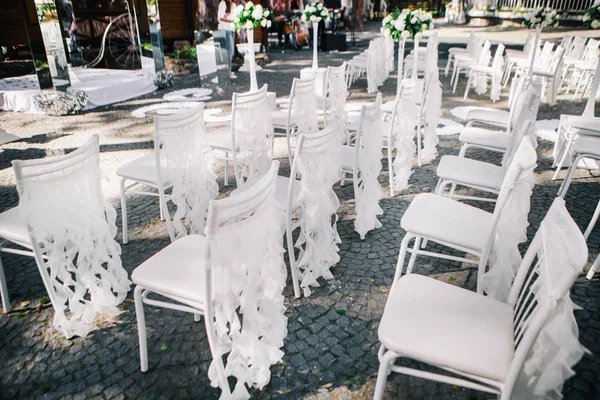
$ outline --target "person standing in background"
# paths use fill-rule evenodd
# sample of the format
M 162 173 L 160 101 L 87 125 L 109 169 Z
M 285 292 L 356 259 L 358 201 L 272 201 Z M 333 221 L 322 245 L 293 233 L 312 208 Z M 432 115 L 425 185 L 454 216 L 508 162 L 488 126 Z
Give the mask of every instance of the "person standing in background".
M 232 70 L 232 61 L 234 54 L 234 50 L 235 30 L 231 16 L 232 7 L 236 5 L 230 0 L 221 0 L 218 7 L 218 20 L 219 22 L 218 29 L 225 31 L 228 70 L 230 79 L 237 79 L 237 77 Z

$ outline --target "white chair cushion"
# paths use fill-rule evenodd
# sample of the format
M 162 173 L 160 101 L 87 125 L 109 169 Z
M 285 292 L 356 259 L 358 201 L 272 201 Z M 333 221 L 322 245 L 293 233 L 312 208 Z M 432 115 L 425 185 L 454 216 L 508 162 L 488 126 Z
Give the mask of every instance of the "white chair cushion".
M 223 127 L 221 128 L 207 132 L 205 136 L 207 142 L 213 149 L 226 150 L 231 151 L 233 146 L 232 142 L 232 138 L 231 127 Z
M 31 242 L 28 230 L 23 218 L 18 207 L 15 207 L 1 213 L 0 214 L 0 237 L 21 244 L 27 244 L 29 247 Z
M 600 136 L 581 135 L 575 140 L 574 147 L 574 152 L 580 154 L 589 154 L 594 155 L 600 157 Z
M 488 147 L 500 150 L 506 150 L 509 143 L 509 137 L 505 131 L 500 131 L 492 130 L 476 127 L 466 127 L 461 132 L 458 139 L 462 142 Z
M 272 123 L 274 127 L 282 128 L 286 129 L 288 118 L 288 110 L 279 110 L 271 112 L 272 119 Z M 298 120 L 298 115 L 293 110 L 291 113 L 290 122 L 291 126 L 297 125 Z
M 356 156 L 356 147 L 352 146 L 344 145 L 340 145 L 340 149 L 342 160 L 342 169 L 346 171 L 353 171 L 354 167 L 354 164 Z
M 140 182 L 156 187 L 158 186 L 158 178 L 154 151 L 152 153 L 120 166 L 116 171 L 116 174 L 121 177 Z
M 179 239 L 157 253 L 143 263 L 134 270 L 131 276 L 133 282 L 155 292 L 188 300 L 199 304 L 203 304 L 204 285 L 205 281 L 203 271 L 206 266 L 202 265 L 204 257 L 203 251 L 207 248 L 208 241 L 205 236 L 197 235 L 189 235 Z
M 397 281 L 387 301 L 382 319 L 378 329 L 379 340 L 390 350 L 394 351 L 405 357 L 498 381 L 503 382 L 514 356 L 513 323 L 513 311 L 509 305 L 458 287 L 416 274 L 411 274 L 402 277 Z
M 435 240 L 454 244 L 478 252 L 482 249 L 489 235 L 491 224 L 492 214 L 472 206 L 452 200 L 448 198 L 428 193 L 421 193 L 414 198 L 401 219 L 401 228 L 409 232 Z
M 505 172 L 503 168 L 489 163 L 472 159 L 450 155 L 444 155 L 441 159 L 437 169 L 437 174 L 439 178 L 490 189 L 499 191 L 504 178 Z
M 576 128 L 592 131 L 600 132 L 600 118 L 591 117 L 593 118 L 579 116 L 567 116 L 566 123 Z
M 509 121 L 510 113 L 504 110 L 499 110 L 475 109 L 468 112 L 466 117 L 468 121 L 475 121 L 483 123 L 502 127 L 506 127 Z

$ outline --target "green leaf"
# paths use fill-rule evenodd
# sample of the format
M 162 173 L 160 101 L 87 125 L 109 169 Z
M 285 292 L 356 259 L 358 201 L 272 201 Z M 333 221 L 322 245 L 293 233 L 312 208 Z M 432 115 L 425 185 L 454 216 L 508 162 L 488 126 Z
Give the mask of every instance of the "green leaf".
M 343 316 L 344 315 L 346 314 L 346 310 L 342 309 L 336 309 L 336 313 L 338 313 L 338 314 Z
M 359 383 L 356 378 L 352 377 L 350 377 L 349 379 L 348 377 L 348 382 L 352 384 L 353 385 L 358 385 Z
M 166 344 L 162 344 L 160 348 L 160 351 L 164 351 L 168 350 L 168 346 Z

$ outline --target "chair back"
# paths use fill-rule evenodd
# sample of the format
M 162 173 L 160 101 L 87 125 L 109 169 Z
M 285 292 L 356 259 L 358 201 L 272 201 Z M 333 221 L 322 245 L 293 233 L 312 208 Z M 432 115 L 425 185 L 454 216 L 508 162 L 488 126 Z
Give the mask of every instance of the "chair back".
M 89 324 L 99 309 L 108 314 L 118 312 L 117 305 L 124 300 L 131 283 L 121 264 L 120 247 L 114 239 L 116 232 L 116 211 L 104 200 L 101 189 L 101 179 L 99 163 L 99 138 L 94 134 L 83 146 L 65 155 L 34 160 L 14 160 L 13 164 L 20 201 L 19 208 L 26 222 L 36 263 L 55 312 L 53 323 L 67 338 L 74 335 L 86 336 L 90 328 Z M 68 307 L 70 313 L 67 318 L 65 312 Z
M 495 71 L 502 68 L 503 64 L 503 56 L 505 49 L 505 45 L 501 43 L 499 43 L 495 52 L 494 57 L 492 63 L 492 69 Z
M 204 141 L 205 130 L 203 116 L 204 103 L 183 119 L 164 118 L 157 115 L 154 120 L 154 147 L 155 163 L 158 179 L 159 200 L 165 213 L 165 219 L 170 238 L 172 242 L 179 238 L 188 234 L 201 234 L 204 230 L 207 211 L 209 201 L 218 194 L 218 186 L 216 182 L 216 177 L 209 165 L 208 148 Z M 167 206 L 167 196 L 178 208 L 172 219 Z M 172 193 L 168 196 L 164 193 L 165 188 L 172 185 Z
M 279 316 L 275 308 L 270 308 L 269 321 L 255 326 L 257 315 L 244 315 L 243 321 L 237 315 L 236 309 L 239 303 L 228 311 L 232 301 L 242 301 L 247 312 L 256 314 L 256 301 L 263 302 L 264 306 L 273 307 L 272 301 L 281 293 L 268 293 L 269 298 L 261 297 L 257 299 L 257 293 L 262 294 L 269 290 L 280 291 L 272 285 L 278 285 L 281 281 L 285 282 L 285 265 L 283 261 L 283 252 L 277 252 L 277 248 L 282 247 L 282 214 L 274 204 L 274 198 L 279 162 L 273 161 L 268 171 L 245 189 L 223 199 L 210 201 L 205 233 L 207 246 L 201 254 L 206 258 L 198 263 L 204 266 L 204 304 L 211 305 L 206 307 L 204 316 L 208 340 L 213 359 L 209 374 L 217 377 L 217 382 L 226 398 L 232 393 L 227 380 L 228 374 L 238 377 L 234 367 L 226 372 L 223 362 L 223 355 L 236 345 L 236 337 L 250 337 L 255 341 L 261 336 L 270 345 L 274 345 L 281 339 L 281 327 L 269 324 L 276 320 L 285 327 L 285 322 L 278 320 L 284 316 Z M 271 361 L 267 356 L 265 360 L 261 360 L 262 368 Z M 263 282 L 264 287 L 251 286 L 257 282 Z M 223 331 L 223 324 L 228 324 L 227 331 Z M 269 343 L 269 336 L 274 334 L 276 338 L 270 337 L 273 341 Z M 241 297 L 245 294 L 255 298 Z M 236 251 L 231 251 L 231 246 L 235 246 Z
M 597 51 L 600 45 L 600 40 L 590 38 L 586 46 L 581 59 L 585 61 L 592 61 L 596 56 Z
M 530 53 L 532 50 L 534 46 L 535 40 L 535 34 L 533 33 L 529 33 L 527 37 L 526 41 L 523 48 L 523 52 L 528 55 L 530 55 Z
M 198 113 L 203 113 L 205 108 L 205 103 L 200 102 L 194 106 L 184 110 L 178 113 L 170 114 L 160 115 L 162 121 L 166 122 L 167 121 L 180 121 L 190 119 L 195 119 Z
M 270 110 L 272 106 L 267 93 L 268 86 L 266 84 L 257 91 L 244 93 L 234 93 L 232 100 L 232 120 L 231 125 L 233 154 L 232 155 L 237 186 L 241 187 L 248 182 L 261 177 L 270 169 L 272 157 L 271 152 L 272 148 L 271 143 L 273 128 Z
M 479 44 L 479 40 L 480 38 L 472 31 L 470 32 L 467 43 L 466 52 L 469 54 L 474 54 Z
M 531 193 L 523 192 L 516 193 L 516 188 L 522 188 L 521 183 L 525 183 L 533 179 L 533 171 L 537 164 L 537 154 L 530 140 L 524 138 L 520 143 L 518 148 L 515 153 L 513 162 L 508 166 L 498 197 L 494 210 L 489 234 L 487 238 L 481 254 L 480 262 L 484 267 L 487 263 L 487 260 L 496 240 L 496 231 L 501 218 L 504 219 L 510 218 L 512 210 L 505 208 L 514 195 L 519 196 L 516 200 L 529 202 Z M 478 282 L 482 281 L 482 275 L 478 276 Z M 482 268 L 480 268 L 478 274 L 483 274 Z M 522 204 L 518 204 L 517 207 L 522 207 Z
M 292 121 L 292 113 L 295 114 L 295 120 L 297 121 L 298 131 L 303 132 L 313 132 L 317 131 L 317 107 L 318 103 L 315 90 L 315 85 L 317 74 L 315 74 L 311 77 L 306 79 L 294 78 L 290 94 L 290 105 L 288 111 L 287 125 L 291 127 Z
M 534 343 L 540 339 L 540 333 L 558 307 L 565 307 L 561 303 L 568 300 L 569 291 L 587 262 L 588 252 L 585 238 L 567 210 L 563 199 L 556 198 L 542 222 L 531 243 L 520 265 L 512 285 L 508 302 L 513 308 L 513 315 L 515 354 L 505 379 L 502 399 L 510 398 L 517 380 L 523 369 L 524 363 L 534 350 Z M 577 345 L 569 340 L 564 340 L 558 345 L 569 347 L 552 351 L 573 353 L 579 350 Z M 564 375 L 556 379 L 564 379 Z
M 325 125 L 327 122 L 327 111 L 333 112 L 341 116 L 345 114 L 346 101 L 348 93 L 345 80 L 346 68 L 346 62 L 337 67 L 333 67 L 329 66 L 327 69 L 325 92 L 326 96 L 324 99 L 324 105 Z
M 488 66 L 490 61 L 491 55 L 490 50 L 491 46 L 491 42 L 488 40 L 486 40 L 479 53 L 477 60 L 478 65 L 484 66 Z
M 540 54 L 539 57 L 536 57 L 536 64 L 540 65 L 542 69 L 546 69 L 546 64 L 547 66 L 552 58 L 552 52 L 554 47 L 554 43 L 549 41 L 545 41 Z
M 509 115 L 509 123 L 507 129 L 507 134 L 510 135 L 522 112 L 528 112 L 531 116 L 532 114 L 534 122 L 537 117 L 541 97 L 542 85 L 540 81 L 532 81 L 527 77 L 523 76 L 519 78 L 521 81 L 517 83 L 516 91 L 517 91 L 514 105 L 511 109 Z
M 555 78 L 556 79 L 557 74 L 563 69 L 561 68 L 565 50 L 564 51 L 564 47 L 558 46 L 552 57 L 551 61 L 550 62 L 550 67 L 549 69 L 551 73 Z
M 586 47 L 586 37 L 576 36 L 573 40 L 573 41 L 566 54 L 569 58 L 578 60 L 581 58 Z
M 571 48 L 574 38 L 574 36 L 570 34 L 568 34 L 564 36 L 563 37 L 560 44 L 561 48 L 562 47 L 566 50 Z
M 600 83 L 600 62 L 597 62 L 595 71 L 594 76 L 590 90 L 590 94 L 584 110 L 582 116 L 590 118 L 594 117 L 595 106 L 596 102 L 598 87 Z

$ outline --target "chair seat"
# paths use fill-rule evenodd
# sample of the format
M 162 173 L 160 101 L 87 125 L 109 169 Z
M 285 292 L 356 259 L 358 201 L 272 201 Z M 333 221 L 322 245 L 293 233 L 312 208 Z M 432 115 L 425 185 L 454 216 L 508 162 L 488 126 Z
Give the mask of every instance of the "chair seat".
M 505 52 L 506 56 L 511 57 L 527 58 L 527 54 L 524 51 L 520 50 L 512 49 L 505 49 Z
M 438 241 L 455 244 L 464 248 L 478 252 L 482 250 L 490 231 L 492 214 L 472 206 L 452 200 L 448 198 L 428 193 L 418 195 L 414 198 L 401 219 L 401 228 L 406 231 Z
M 25 244 L 29 246 L 31 242 L 27 226 L 21 215 L 19 207 L 15 207 L 1 213 L 0 214 L 0 237 L 21 244 Z
M 494 70 L 492 66 L 484 66 L 477 64 L 473 65 L 472 64 L 469 68 L 471 71 L 479 73 L 493 74 Z
M 475 64 L 477 61 L 472 55 L 468 53 L 463 53 L 465 54 L 456 54 L 455 57 L 456 61 L 458 61 L 464 63 L 470 63 Z
M 502 127 L 506 127 L 509 121 L 510 114 L 508 111 L 496 109 L 494 110 L 479 109 L 475 109 L 468 112 L 466 117 L 468 122 L 475 121 L 486 124 L 491 125 Z
M 388 298 L 378 332 L 379 339 L 384 346 L 402 356 L 430 364 L 453 369 L 465 373 L 487 378 L 499 382 L 504 382 L 507 373 L 514 356 L 513 321 L 513 310 L 509 305 L 485 296 L 417 274 L 410 274 L 402 277 L 398 280 Z
M 158 176 L 157 172 L 155 154 L 151 153 L 120 166 L 116 171 L 116 174 L 121 177 L 147 184 L 154 187 L 158 187 Z
M 448 49 L 448 52 L 455 55 L 458 54 L 465 54 L 468 52 L 466 48 L 458 47 L 452 47 Z
M 595 136 L 581 135 L 575 140 L 573 150 L 574 148 L 574 153 L 581 154 L 588 154 L 600 157 L 600 136 Z
M 472 159 L 450 155 L 444 155 L 441 159 L 436 172 L 439 178 L 478 187 L 499 191 L 503 181 L 505 173 L 504 168 L 489 163 Z
M 278 110 L 276 111 L 272 111 L 271 114 L 272 119 L 272 123 L 275 128 L 280 128 L 284 129 L 287 127 L 288 119 L 288 110 Z M 297 125 L 298 121 L 298 114 L 292 110 L 290 118 L 290 122 L 291 126 Z
M 509 137 L 505 131 L 501 131 L 486 129 L 478 127 L 465 127 L 459 136 L 459 141 L 468 143 L 500 150 L 506 150 L 509 143 Z
M 223 127 L 206 133 L 205 137 L 208 144 L 214 149 L 233 151 L 232 150 L 233 145 L 232 140 L 232 135 L 230 127 Z
M 342 145 L 340 147 L 340 151 L 342 159 L 342 169 L 346 171 L 353 171 L 354 167 L 354 164 L 356 156 L 356 149 L 354 146 Z
M 202 305 L 204 301 L 204 285 L 205 281 L 204 272 L 204 252 L 208 247 L 208 241 L 205 236 L 197 235 L 188 235 L 177 240 L 148 259 L 134 270 L 131 277 L 134 284 L 142 286 L 154 292 L 190 301 Z
M 566 124 L 575 128 L 582 129 L 589 131 L 593 131 L 600 132 L 600 118 L 592 117 L 587 117 L 574 115 L 566 116 Z M 561 118 L 565 118 L 564 114 Z

